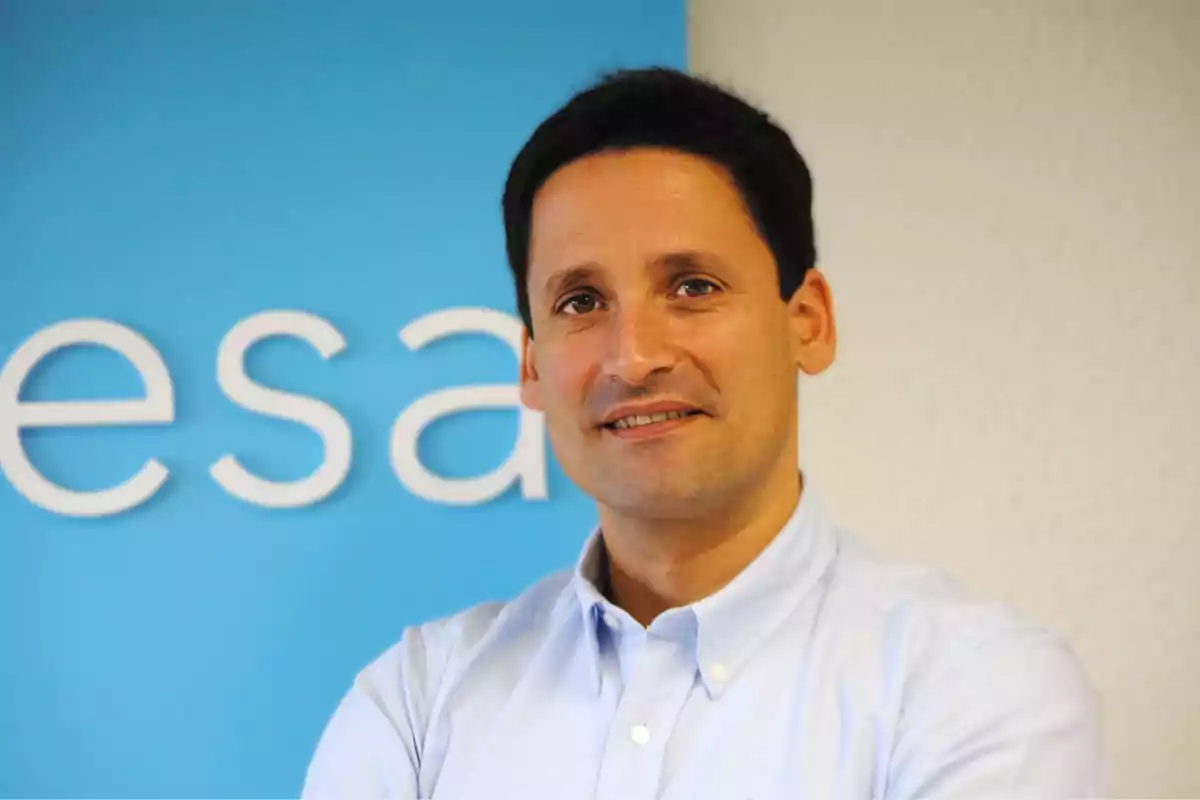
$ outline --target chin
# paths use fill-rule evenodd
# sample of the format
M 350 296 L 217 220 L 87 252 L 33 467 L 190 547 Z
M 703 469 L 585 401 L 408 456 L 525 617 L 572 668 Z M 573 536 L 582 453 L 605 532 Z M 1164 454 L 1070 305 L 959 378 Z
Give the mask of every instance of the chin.
M 704 515 L 709 510 L 704 500 L 708 495 L 704 488 L 691 481 L 679 482 L 668 482 L 660 480 L 631 480 L 632 475 L 617 481 L 606 481 L 593 492 L 588 491 L 598 502 L 627 517 L 650 519 L 686 519 Z

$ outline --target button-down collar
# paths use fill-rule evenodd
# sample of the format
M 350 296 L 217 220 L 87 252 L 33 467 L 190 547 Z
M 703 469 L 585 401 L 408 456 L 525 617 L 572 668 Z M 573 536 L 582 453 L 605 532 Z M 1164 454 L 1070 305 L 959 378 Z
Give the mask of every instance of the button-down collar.
M 694 631 L 697 666 L 708 694 L 716 698 L 758 647 L 813 589 L 835 554 L 836 540 L 818 492 L 806 483 L 802 495 L 790 518 L 769 545 L 738 575 L 719 591 L 690 605 L 664 613 L 652 627 L 667 627 L 681 635 Z M 600 628 L 639 624 L 625 612 L 608 601 L 600 591 L 606 566 L 601 530 L 595 529 L 589 537 L 574 570 L 573 585 L 582 615 L 589 683 L 599 692 L 601 680 L 599 637 Z M 804 636 L 808 632 L 798 629 L 793 635 Z M 809 616 L 804 624 L 811 627 L 813 620 Z

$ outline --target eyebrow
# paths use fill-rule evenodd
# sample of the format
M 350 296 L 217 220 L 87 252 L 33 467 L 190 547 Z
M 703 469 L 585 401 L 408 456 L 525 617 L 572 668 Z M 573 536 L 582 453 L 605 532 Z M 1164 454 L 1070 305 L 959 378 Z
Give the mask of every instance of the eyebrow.
M 598 276 L 601 271 L 599 265 L 589 262 L 558 271 L 549 277 L 543 287 L 543 293 L 546 297 L 554 298 L 568 289 L 596 282 Z
M 721 272 L 726 266 L 725 262 L 715 254 L 699 251 L 679 251 L 666 253 L 657 257 L 651 262 L 651 266 L 674 272 L 716 270 Z

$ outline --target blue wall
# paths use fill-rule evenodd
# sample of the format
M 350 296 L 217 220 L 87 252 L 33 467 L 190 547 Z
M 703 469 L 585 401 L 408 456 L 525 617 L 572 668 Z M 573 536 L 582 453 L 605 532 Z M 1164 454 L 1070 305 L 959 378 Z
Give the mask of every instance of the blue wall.
M 132 2 L 5 0 L 0 5 L 0 359 L 45 325 L 76 317 L 108 318 L 137 330 L 159 349 L 175 382 L 176 420 L 169 426 L 29 430 L 21 438 L 38 470 L 61 485 L 87 491 L 123 482 L 153 456 L 172 470 L 167 484 L 150 502 L 117 516 L 77 520 L 40 509 L 0 478 L 0 796 L 284 796 L 297 794 L 316 738 L 355 673 L 412 624 L 483 600 L 511 596 L 538 576 L 571 563 L 595 516 L 590 504 L 550 462 L 549 501 L 525 501 L 516 487 L 486 505 L 451 507 L 414 497 L 390 470 L 389 425 L 412 400 L 447 385 L 516 380 L 512 351 L 489 337 L 458 337 L 412 353 L 396 337 L 404 325 L 429 311 L 466 305 L 515 310 L 504 258 L 498 200 L 509 161 L 539 119 L 601 71 L 618 66 L 685 62 L 685 9 L 682 0 L 407 2 Z M 304 509 L 268 510 L 232 498 L 208 476 L 208 467 L 226 452 L 268 479 L 300 479 L 323 461 L 321 440 L 304 426 L 255 415 L 231 403 L 215 382 L 216 347 L 236 321 L 271 308 L 316 313 L 338 327 L 348 348 L 327 362 L 301 340 L 270 340 L 251 350 L 246 369 L 256 381 L 323 399 L 353 427 L 354 457 L 348 480 L 327 500 Z M 421 442 L 425 464 L 452 477 L 485 473 L 505 458 L 514 443 L 515 411 L 469 413 L 432 424 Z M 49 357 L 26 382 L 24 400 L 142 396 L 139 375 L 121 356 L 99 347 L 75 347 Z

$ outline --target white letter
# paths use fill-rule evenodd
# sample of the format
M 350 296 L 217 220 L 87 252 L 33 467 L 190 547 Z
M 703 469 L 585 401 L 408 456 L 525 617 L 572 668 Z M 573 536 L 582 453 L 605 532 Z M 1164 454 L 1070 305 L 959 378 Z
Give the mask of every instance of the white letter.
M 170 375 L 160 353 L 140 334 L 114 322 L 97 319 L 79 319 L 61 322 L 38 331 L 17 349 L 0 372 L 0 467 L 16 490 L 41 508 L 66 516 L 91 517 L 113 515 L 141 504 L 155 494 L 168 477 L 168 469 L 151 457 L 137 474 L 124 483 L 102 491 L 80 492 L 69 490 L 46 479 L 29 460 L 19 440 L 22 427 L 45 427 L 164 424 L 174 420 L 174 394 Z M 47 355 L 59 349 L 78 344 L 102 345 L 118 352 L 135 366 L 144 384 L 146 393 L 144 400 L 120 400 L 20 402 L 22 384 L 32 369 Z
M 318 316 L 303 312 L 274 311 L 261 313 L 244 319 L 232 328 L 220 344 L 217 363 L 218 383 L 226 395 L 238 405 L 264 415 L 305 424 L 320 435 L 327 455 L 321 465 L 307 477 L 293 482 L 277 482 L 264 479 L 249 472 L 231 455 L 222 456 L 210 469 L 211 476 L 230 494 L 246 502 L 270 508 L 298 508 L 318 502 L 333 492 L 344 480 L 350 467 L 352 443 L 349 425 L 337 411 L 324 402 L 305 396 L 262 387 L 249 379 L 244 370 L 245 352 L 258 341 L 274 336 L 289 335 L 304 339 L 327 360 L 345 349 L 345 340 L 331 324 Z
M 469 386 L 443 390 L 421 397 L 402 412 L 394 423 L 391 439 L 391 460 L 394 473 L 412 492 L 426 499 L 456 505 L 466 505 L 483 503 L 503 493 L 513 481 L 519 479 L 524 499 L 545 499 L 547 495 L 543 416 L 521 405 L 518 386 L 498 384 Z M 491 473 L 471 479 L 449 479 L 430 472 L 420 460 L 418 454 L 418 438 L 423 428 L 437 418 L 472 409 L 515 407 L 519 409 L 519 427 L 515 449 L 504 463 Z M 450 334 L 490 334 L 509 344 L 519 359 L 521 355 L 521 323 L 512 316 L 487 308 L 460 308 L 431 313 L 412 322 L 399 333 L 401 341 L 413 351 Z

